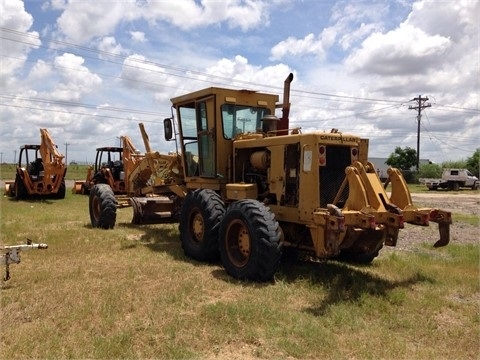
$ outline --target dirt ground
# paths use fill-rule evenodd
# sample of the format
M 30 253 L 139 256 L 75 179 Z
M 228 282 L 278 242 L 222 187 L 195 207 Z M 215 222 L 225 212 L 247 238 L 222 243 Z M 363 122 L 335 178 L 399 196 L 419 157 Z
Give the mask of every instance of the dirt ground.
M 456 220 L 456 215 L 461 214 L 480 217 L 480 193 L 472 194 L 470 191 L 468 194 L 443 192 L 439 192 L 419 193 L 412 194 L 412 199 L 414 204 L 419 207 L 425 207 L 436 208 L 452 212 L 453 223 L 450 228 L 450 243 L 455 244 L 478 243 L 480 240 L 480 227 L 472 225 Z M 435 223 L 431 223 L 429 227 L 423 227 L 406 224 L 405 229 L 401 230 L 396 248 L 404 250 L 411 251 L 421 243 L 428 242 L 432 244 L 439 239 L 438 231 L 438 227 Z

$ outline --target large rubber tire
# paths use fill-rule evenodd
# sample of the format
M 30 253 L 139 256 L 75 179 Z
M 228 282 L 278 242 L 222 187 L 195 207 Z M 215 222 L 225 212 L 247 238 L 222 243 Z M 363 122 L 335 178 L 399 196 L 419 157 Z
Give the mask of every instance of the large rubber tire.
M 116 220 L 117 201 L 112 190 L 108 184 L 97 184 L 91 189 L 89 197 L 89 208 L 91 223 L 92 227 L 97 228 L 110 229 L 114 228 Z
M 257 200 L 246 199 L 234 202 L 229 206 L 221 223 L 219 246 L 222 262 L 228 274 L 238 279 L 247 279 L 255 281 L 270 281 L 279 267 L 282 254 L 280 239 L 281 235 L 279 225 L 270 209 Z
M 225 205 L 221 198 L 215 191 L 208 189 L 198 189 L 188 193 L 182 204 L 179 226 L 180 238 L 185 255 L 190 257 L 198 261 L 214 261 L 219 258 L 218 243 L 218 231 L 220 222 L 224 215 L 225 211 Z
M 380 231 L 374 230 L 369 230 L 359 237 L 355 244 L 350 248 L 345 249 L 341 250 L 340 254 L 335 257 L 335 259 L 340 261 L 359 264 L 369 264 L 379 255 L 379 251 L 383 248 L 383 242 L 381 241 L 382 235 Z
M 16 199 L 21 200 L 23 200 L 27 198 L 28 196 L 28 192 L 26 187 L 23 181 L 19 175 L 18 176 L 18 172 L 15 179 L 14 187 L 14 191 Z
M 57 199 L 64 199 L 66 194 L 66 187 L 65 180 L 63 180 L 60 185 L 58 191 L 54 196 Z

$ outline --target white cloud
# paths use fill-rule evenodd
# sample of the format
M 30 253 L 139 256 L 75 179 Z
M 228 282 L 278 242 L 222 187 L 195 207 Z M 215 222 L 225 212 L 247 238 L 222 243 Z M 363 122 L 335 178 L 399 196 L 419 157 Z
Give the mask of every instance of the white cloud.
M 200 27 L 225 23 L 231 28 L 238 28 L 244 31 L 260 26 L 266 26 L 268 22 L 268 7 L 264 1 L 248 0 L 227 0 L 223 1 L 211 0 L 204 0 L 199 3 L 194 0 L 177 0 L 173 2 L 159 1 L 140 3 L 133 1 L 106 1 L 94 2 L 75 0 L 71 0 L 67 3 L 59 2 L 51 5 L 58 9 L 65 9 L 57 21 L 59 36 L 76 43 L 85 43 L 94 38 L 113 34 L 117 26 L 123 21 L 131 21 L 144 18 L 151 24 L 164 21 L 184 30 L 188 30 Z M 140 32 L 134 36 L 141 36 Z
M 33 31 L 29 31 L 33 23 L 33 19 L 31 15 L 26 12 L 22 1 L 18 0 L 1 0 L 0 5 L 0 35 L 2 38 L 0 49 L 1 64 L 0 69 L 0 84 L 3 86 L 8 86 L 12 84 L 16 71 L 22 68 L 25 64 L 28 55 L 31 50 L 38 47 L 41 43 L 37 32 Z
M 120 22 L 125 19 L 133 19 L 139 16 L 135 4 L 129 1 L 97 1 L 93 2 L 89 1 L 71 0 L 66 4 L 65 9 L 57 20 L 57 24 L 60 35 L 64 37 L 69 41 L 77 43 L 84 43 L 94 38 L 112 34 Z
M 145 36 L 145 33 L 140 31 L 130 31 L 129 33 L 131 37 L 131 38 L 134 42 L 143 43 L 147 42 L 147 40 Z
M 295 56 L 299 56 L 312 54 L 320 58 L 325 58 L 326 48 L 331 45 L 334 35 L 329 30 L 325 31 L 320 38 L 316 38 L 314 34 L 310 33 L 302 39 L 298 39 L 293 37 L 290 37 L 285 40 L 278 43 L 271 50 L 271 60 L 277 60 L 281 59 L 288 54 Z M 323 38 L 324 33 L 326 36 Z
M 451 41 L 447 38 L 437 35 L 433 35 L 426 34 L 423 30 L 407 25 L 401 25 L 400 27 L 385 34 L 377 32 L 371 35 L 362 43 L 362 47 L 354 52 L 346 59 L 345 64 L 350 71 L 361 71 L 375 74 L 386 75 L 403 75 L 420 73 L 425 71 L 425 66 L 429 67 L 440 62 L 442 58 L 451 46 Z
M 101 39 L 97 47 L 100 52 L 98 56 L 102 59 L 107 59 L 113 55 L 118 55 L 125 54 L 126 50 L 122 48 L 123 47 L 119 44 L 118 44 L 114 36 L 106 36 Z
M 87 94 L 93 91 L 101 85 L 102 81 L 98 75 L 91 73 L 87 67 L 83 66 L 84 60 L 83 58 L 69 53 L 64 53 L 64 54 L 55 58 L 54 63 L 57 70 L 61 77 L 62 81 L 57 83 L 53 91 L 49 94 L 46 95 L 52 99 L 66 101 L 77 101 L 81 99 L 83 95 Z
M 142 7 L 144 18 L 154 22 L 162 20 L 167 21 L 181 29 L 186 30 L 209 25 L 219 24 L 225 22 L 232 28 L 240 28 L 243 32 L 258 26 L 263 26 L 268 23 L 268 7 L 264 1 L 248 0 L 244 1 L 240 0 L 226 0 L 222 1 L 212 0 L 204 0 L 199 3 L 193 0 L 178 0 L 174 2 L 153 2 L 147 7 Z

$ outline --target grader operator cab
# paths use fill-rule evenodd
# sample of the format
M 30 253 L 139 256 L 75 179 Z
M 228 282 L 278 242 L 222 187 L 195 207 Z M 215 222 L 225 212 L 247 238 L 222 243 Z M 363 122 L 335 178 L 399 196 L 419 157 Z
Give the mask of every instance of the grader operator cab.
M 336 130 L 302 134 L 299 128 L 290 129 L 288 120 L 290 83 L 294 78 L 291 73 L 285 81 L 283 104 L 278 104 L 278 95 L 213 87 L 171 99 L 177 116 L 178 134 L 172 118 L 164 120 L 166 139 L 178 138 L 184 172 L 183 183 L 176 184 L 177 190 L 168 195 L 183 198 L 179 216 L 180 241 L 186 255 L 200 261 L 209 261 L 220 257 L 227 272 L 235 278 L 268 281 L 277 270 L 283 249 L 291 247 L 319 259 L 333 258 L 369 263 L 377 256 L 384 245 L 395 246 L 405 222 L 422 226 L 435 222 L 439 224 L 440 239 L 435 243 L 435 247 L 448 245 L 451 213 L 438 209 L 418 208 L 413 205 L 409 191 L 399 170 L 389 169 L 390 195 L 385 190 L 387 184 L 382 184 L 375 171 L 374 165 L 368 162 L 368 140 Z M 282 108 L 282 118 L 275 117 L 275 108 Z
M 64 156 L 58 150 L 47 129 L 40 129 L 41 137 L 41 145 L 24 145 L 20 147 L 19 158 L 16 170 L 15 182 L 5 182 L 5 195 L 14 196 L 18 199 L 26 199 L 35 196 L 47 196 L 59 199 L 64 199 L 66 190 L 65 185 L 65 176 L 67 168 L 64 162 Z

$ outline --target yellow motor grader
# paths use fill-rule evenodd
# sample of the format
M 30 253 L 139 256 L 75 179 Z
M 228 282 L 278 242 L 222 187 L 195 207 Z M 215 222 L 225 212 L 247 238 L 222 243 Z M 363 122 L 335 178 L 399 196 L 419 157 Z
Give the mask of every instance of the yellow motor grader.
M 26 199 L 35 196 L 47 196 L 59 199 L 65 198 L 66 188 L 65 181 L 65 177 L 67 169 L 64 159 L 64 155 L 59 152 L 47 129 L 40 129 L 41 137 L 41 141 L 40 145 L 22 145 L 20 148 L 15 180 L 14 182 L 8 181 L 5 184 L 5 188 L 4 193 L 9 196 L 13 196 L 19 199 Z
M 426 227 L 431 221 L 439 224 L 440 239 L 433 246 L 446 246 L 449 240 L 450 213 L 439 209 L 419 208 L 414 205 L 406 183 L 399 170 L 392 168 L 388 170 L 391 192 L 387 193 L 375 170 L 375 166 L 368 161 L 368 140 L 333 129 L 329 132 L 302 133 L 300 128 L 289 128 L 289 94 L 293 73 L 285 79 L 283 102 L 279 103 L 278 95 L 246 90 L 239 90 L 211 87 L 171 99 L 176 115 L 176 122 L 171 118 L 164 120 L 165 136 L 168 141 L 175 138 L 180 149 L 183 177 L 177 177 L 174 182 L 149 188 L 150 192 L 170 201 L 170 214 L 179 220 L 180 241 L 186 255 L 200 261 L 211 261 L 220 257 L 227 272 L 235 278 L 267 281 L 277 272 L 283 249 L 292 248 L 318 259 L 336 258 L 369 264 L 384 245 L 395 246 L 405 222 Z M 90 209 L 96 206 L 101 217 L 103 200 L 111 194 L 111 188 L 98 189 L 90 200 Z M 141 219 L 143 209 L 134 207 L 134 218 Z M 93 226 L 112 227 L 115 223 L 103 226 L 101 221 L 92 222 Z M 274 115 L 277 108 L 282 110 L 281 119 Z

